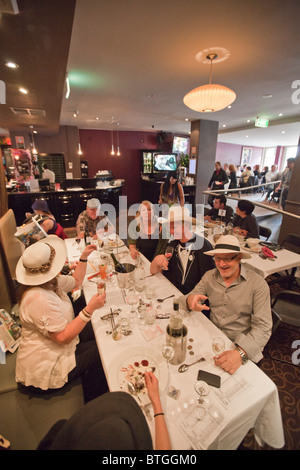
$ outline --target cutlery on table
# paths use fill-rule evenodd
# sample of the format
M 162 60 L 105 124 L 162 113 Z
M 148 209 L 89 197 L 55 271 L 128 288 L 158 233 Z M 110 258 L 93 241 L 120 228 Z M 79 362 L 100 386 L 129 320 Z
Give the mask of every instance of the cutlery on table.
M 167 299 L 176 296 L 174 294 L 167 297 L 158 299 L 157 300 L 156 298 L 157 302 L 163 303 L 162 302 Z
M 197 363 L 205 361 L 205 359 L 206 358 L 202 357 L 201 358 L 194 362 L 190 364 L 183 364 L 179 366 L 178 371 L 181 373 L 185 372 L 189 367 Z

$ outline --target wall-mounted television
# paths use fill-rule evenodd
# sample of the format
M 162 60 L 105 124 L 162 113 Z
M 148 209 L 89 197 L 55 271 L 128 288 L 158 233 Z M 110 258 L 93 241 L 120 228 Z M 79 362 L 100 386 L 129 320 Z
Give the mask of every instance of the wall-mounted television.
M 173 140 L 173 144 L 172 153 L 182 153 L 187 154 L 189 151 L 189 137 L 184 137 L 174 136 Z
M 161 153 L 154 153 L 153 156 L 154 170 L 155 172 L 164 171 L 176 171 L 177 169 L 177 165 L 176 154 L 172 153 L 165 153 L 159 152 Z

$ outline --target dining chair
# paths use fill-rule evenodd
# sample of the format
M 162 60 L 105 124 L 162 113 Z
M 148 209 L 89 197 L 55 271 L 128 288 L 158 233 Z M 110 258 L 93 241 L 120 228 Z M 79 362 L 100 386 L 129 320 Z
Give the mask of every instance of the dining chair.
M 276 355 L 276 345 L 274 350 L 274 344 L 273 347 L 270 343 L 275 332 L 280 326 L 283 323 L 300 328 L 300 292 L 297 292 L 289 290 L 285 290 L 278 293 L 275 297 L 271 304 L 272 316 L 273 324 L 272 331 L 272 335 L 270 339 L 265 348 L 264 353 L 265 357 L 269 357 L 274 360 L 280 362 L 284 363 L 291 364 L 291 361 L 285 360 L 281 354 L 277 351 Z
M 268 227 L 264 227 L 260 225 L 259 226 L 259 235 L 263 237 L 265 237 L 265 241 L 267 241 L 270 237 L 272 233 L 271 229 L 267 228 Z

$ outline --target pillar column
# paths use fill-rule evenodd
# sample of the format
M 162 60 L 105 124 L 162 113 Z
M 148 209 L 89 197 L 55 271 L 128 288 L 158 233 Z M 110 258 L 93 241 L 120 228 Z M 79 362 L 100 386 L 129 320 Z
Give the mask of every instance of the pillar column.
M 203 204 L 206 199 L 202 193 L 202 191 L 206 190 L 214 169 L 216 154 L 218 131 L 219 124 L 217 121 L 201 120 L 191 122 L 191 129 L 190 148 L 191 158 L 196 158 L 197 161 L 195 183 L 196 181 L 196 189 L 195 204 Z

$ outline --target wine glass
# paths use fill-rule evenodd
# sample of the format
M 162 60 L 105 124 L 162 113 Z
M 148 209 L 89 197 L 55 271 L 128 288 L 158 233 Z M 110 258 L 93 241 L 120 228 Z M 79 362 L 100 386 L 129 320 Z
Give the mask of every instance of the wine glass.
M 174 348 L 171 342 L 165 342 L 163 345 L 162 350 L 162 354 L 164 358 L 165 358 L 167 362 L 168 369 L 169 371 L 169 361 L 173 358 L 175 353 Z
M 131 314 L 135 313 L 133 306 L 137 303 L 139 299 L 137 294 L 134 288 L 132 288 L 132 287 L 128 289 L 126 299 L 127 304 L 131 306 L 131 310 L 130 312 Z
M 165 251 L 165 256 L 168 261 L 169 261 L 172 256 L 174 251 L 174 247 L 173 247 L 169 245 L 169 247 L 168 245 Z M 168 270 L 168 268 L 163 268 L 164 270 Z
M 218 356 L 225 351 L 225 342 L 223 338 L 221 337 L 214 337 L 212 343 L 212 349 L 216 356 Z

